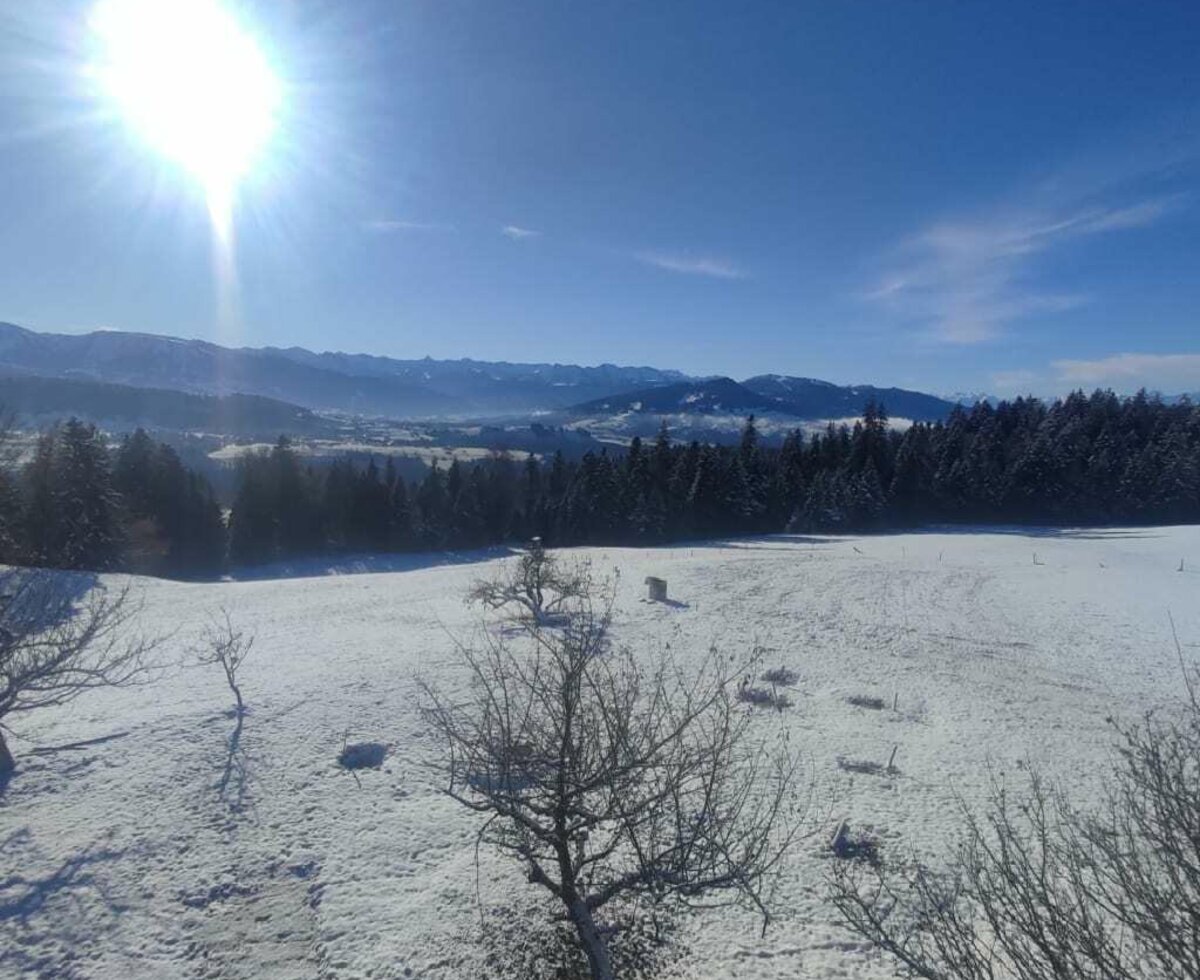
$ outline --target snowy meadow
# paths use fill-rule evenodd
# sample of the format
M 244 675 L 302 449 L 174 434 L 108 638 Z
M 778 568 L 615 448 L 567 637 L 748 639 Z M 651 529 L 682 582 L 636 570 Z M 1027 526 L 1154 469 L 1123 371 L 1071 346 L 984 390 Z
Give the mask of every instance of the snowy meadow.
M 418 708 L 421 679 L 451 691 L 464 684 L 455 649 L 485 627 L 463 594 L 512 555 L 420 556 L 263 571 L 252 579 L 198 585 L 136 578 L 142 632 L 163 637 L 153 684 L 94 692 L 69 705 L 21 716 L 9 740 L 20 769 L 0 798 L 0 976 L 127 978 L 444 978 L 530 975 L 540 897 L 516 866 L 475 842 L 481 819 L 448 799 L 427 763 L 439 750 Z M 1075 799 L 1088 800 L 1114 754 L 1109 717 L 1131 718 L 1179 699 L 1183 682 L 1167 612 L 1174 616 L 1185 659 L 1200 660 L 1200 527 L 1097 530 L 955 530 L 867 537 L 781 536 L 651 549 L 572 549 L 618 580 L 613 639 L 639 653 L 669 648 L 686 665 L 715 648 L 737 661 L 760 649 L 766 666 L 795 672 L 784 711 L 750 709 L 763 739 L 784 739 L 801 753 L 812 787 L 809 836 L 792 853 L 778 897 L 783 912 L 760 938 L 760 921 L 751 913 L 701 912 L 678 922 L 673 975 L 705 978 L 886 977 L 893 969 L 841 924 L 829 901 L 830 837 L 843 820 L 888 851 L 942 855 L 961 825 L 958 800 L 980 804 L 994 778 L 1020 787 L 1031 767 L 1058 781 Z M 248 709 L 234 745 L 232 696 L 219 669 L 196 662 L 205 629 L 223 611 L 255 641 L 238 678 Z M 382 766 L 349 771 L 337 762 L 345 747 L 362 741 L 387 746 Z M 670 602 L 646 601 L 646 576 L 668 580 Z

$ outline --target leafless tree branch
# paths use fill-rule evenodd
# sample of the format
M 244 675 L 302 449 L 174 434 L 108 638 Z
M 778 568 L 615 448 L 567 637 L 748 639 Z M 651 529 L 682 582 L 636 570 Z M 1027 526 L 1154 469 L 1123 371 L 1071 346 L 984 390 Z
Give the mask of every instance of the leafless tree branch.
M 1196 672 L 1185 669 L 1187 700 L 1166 718 L 1150 713 L 1134 724 L 1113 723 L 1118 738 L 1117 763 L 1098 807 L 1082 811 L 1034 773 L 1027 791 L 1015 800 L 997 780 L 985 813 L 979 817 L 966 809 L 963 839 L 939 874 L 915 860 L 889 861 L 876 867 L 839 863 L 833 877 L 833 899 L 851 928 L 892 956 L 900 975 L 939 980 L 1151 980 L 1195 980 L 1200 977 L 1200 707 L 1194 695 Z
M 204 631 L 201 647 L 196 658 L 201 665 L 217 665 L 221 667 L 228 685 L 235 698 L 235 712 L 240 717 L 246 710 L 237 677 L 239 670 L 252 649 L 255 639 L 254 635 L 235 628 L 228 610 L 221 608 L 219 617 L 214 617 Z
M 613 592 L 581 571 L 586 588 L 555 607 L 565 614 L 561 627 L 546 627 L 532 609 L 518 640 L 486 631 L 478 647 L 459 646 L 460 656 L 471 682 L 471 695 L 464 702 L 423 683 L 424 714 L 446 749 L 434 764 L 446 780 L 447 795 L 488 818 L 483 839 L 521 862 L 529 881 L 545 888 L 563 906 L 597 980 L 614 976 L 602 914 L 610 902 L 628 898 L 687 906 L 740 904 L 768 916 L 774 887 L 786 854 L 802 833 L 807 803 L 797 758 L 781 735 L 772 740 L 760 734 L 766 722 L 735 701 L 736 681 L 748 668 L 728 669 L 728 662 L 711 651 L 697 671 L 684 671 L 668 652 L 646 659 L 608 645 Z
M 466 602 L 495 610 L 516 610 L 517 616 L 540 624 L 546 624 L 564 612 L 569 604 L 587 598 L 593 587 L 590 568 L 586 563 L 564 565 L 546 551 L 539 538 L 533 538 L 528 549 L 504 575 L 475 582 L 467 593 Z
M 74 577 L 45 572 L 9 572 L 0 583 L 0 726 L 6 726 L 11 716 L 66 703 L 95 688 L 131 685 L 148 679 L 147 655 L 159 641 L 131 634 L 130 625 L 141 610 L 128 584 L 116 589 L 101 585 L 90 588 L 82 600 L 76 601 L 69 590 Z M 0 774 L 12 772 L 16 765 L 0 731 Z

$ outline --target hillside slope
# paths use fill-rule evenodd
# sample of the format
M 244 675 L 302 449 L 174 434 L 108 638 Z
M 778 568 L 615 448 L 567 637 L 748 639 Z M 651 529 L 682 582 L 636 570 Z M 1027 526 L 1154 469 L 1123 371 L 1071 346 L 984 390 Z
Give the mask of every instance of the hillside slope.
M 334 433 L 334 424 L 304 408 L 260 396 L 237 394 L 216 396 L 74 379 L 62 379 L 30 375 L 0 378 L 0 407 L 16 414 L 19 422 L 39 427 L 72 415 L 119 432 L 137 427 L 160 430 L 271 438 L 281 433 L 311 436 Z
M 955 406 L 954 402 L 924 393 L 892 387 L 884 388 L 868 385 L 839 386 L 820 380 L 779 375 L 759 375 L 742 382 L 745 388 L 772 403 L 778 410 L 788 412 L 804 419 L 857 417 L 871 399 L 885 407 L 890 416 L 918 421 L 933 421 L 945 419 Z
M 134 980 L 165 977 L 461 980 L 466 977 L 532 975 L 517 959 L 488 963 L 479 921 L 511 952 L 521 943 L 522 910 L 537 894 L 515 866 L 474 845 L 482 820 L 448 799 L 425 763 L 438 750 L 417 710 L 419 677 L 467 695 L 466 677 L 455 664 L 455 637 L 471 642 L 479 623 L 460 598 L 472 581 L 495 570 L 485 555 L 427 555 L 293 569 L 316 577 L 200 584 L 136 580 L 144 606 L 140 629 L 167 637 L 159 656 L 171 666 L 151 687 L 105 691 L 13 721 L 20 770 L 1 800 L 0 904 L 16 913 L 0 916 L 0 974 Z M 685 669 L 713 645 L 737 660 L 761 644 L 770 663 L 799 671 L 794 709 L 754 716 L 755 733 L 766 741 L 787 737 L 815 776 L 810 837 L 794 853 L 779 897 L 784 913 L 760 940 L 758 917 L 728 909 L 699 913 L 678 930 L 686 953 L 672 975 L 703 980 L 835 977 L 882 980 L 893 972 L 839 926 L 825 896 L 826 841 L 836 819 L 874 828 L 887 851 L 942 854 L 955 838 L 959 800 L 979 804 L 991 769 L 1021 783 L 1020 767 L 1032 762 L 1084 799 L 1111 758 L 1109 715 L 1135 720 L 1143 709 L 1179 697 L 1178 667 L 1164 610 L 1171 607 L 1187 650 L 1200 639 L 1199 572 L 1176 572 L 1181 554 L 1200 568 L 1200 528 L 1140 528 L 1133 531 L 926 533 L 867 538 L 767 538 L 652 550 L 580 549 L 601 570 L 620 569 L 613 637 L 642 655 L 668 643 Z M 240 678 L 250 711 L 232 755 L 229 693 L 218 670 L 182 668 L 208 618 L 222 607 L 257 640 Z M 387 743 L 385 766 L 352 776 L 334 763 L 346 740 Z M 895 746 L 897 774 L 849 775 L 838 760 L 886 761 Z M 643 602 L 646 575 L 666 577 L 675 606 Z M 899 710 L 870 711 L 846 703 L 852 694 L 879 697 Z M 111 740 L 66 751 L 30 752 L 103 737 Z M 366 568 L 381 574 L 320 574 Z
M 572 415 L 585 416 L 605 414 L 635 413 L 645 415 L 660 415 L 678 413 L 730 413 L 747 414 L 772 408 L 771 402 L 726 376 L 635 390 L 574 405 L 568 410 Z

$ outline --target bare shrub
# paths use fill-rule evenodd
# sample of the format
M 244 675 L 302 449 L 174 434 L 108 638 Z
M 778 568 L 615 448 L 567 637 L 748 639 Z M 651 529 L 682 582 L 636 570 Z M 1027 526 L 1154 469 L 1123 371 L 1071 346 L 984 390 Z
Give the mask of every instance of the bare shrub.
M 467 603 L 479 604 L 494 610 L 513 609 L 518 616 L 538 624 L 545 624 L 565 611 L 570 603 L 587 597 L 593 586 L 589 565 L 585 563 L 564 566 L 545 550 L 540 538 L 533 538 L 528 549 L 506 574 L 492 579 L 480 580 L 473 584 L 466 596 Z
M 800 835 L 803 815 L 798 762 L 782 739 L 766 746 L 733 698 L 734 682 L 714 650 L 696 671 L 683 671 L 667 653 L 643 659 L 607 644 L 613 594 L 610 586 L 597 586 L 565 605 L 567 628 L 545 629 L 529 617 L 518 641 L 484 630 L 480 649 L 461 645 L 459 653 L 472 682 L 472 696 L 463 701 L 423 683 L 424 715 L 447 749 L 432 764 L 445 777 L 448 796 L 486 817 L 479 838 L 520 862 L 530 882 L 544 887 L 570 923 L 594 979 L 613 978 L 612 933 L 621 926 L 614 910 L 633 900 L 657 909 L 684 909 L 692 905 L 737 904 L 755 908 L 767 919 L 774 885 L 786 853 Z
M 345 769 L 352 770 L 367 768 L 377 769 L 382 767 L 388 752 L 388 747 L 382 743 L 367 742 L 346 744 L 338 755 L 338 764 Z
M 775 687 L 791 687 L 796 685 L 800 679 L 798 672 L 783 666 L 765 671 L 761 676 L 760 680 Z
M 841 770 L 858 774 L 873 775 L 883 775 L 888 771 L 883 764 L 872 760 L 864 760 L 848 759 L 838 757 L 837 764 Z
M 200 664 L 219 666 L 235 699 L 235 706 L 231 713 L 237 720 L 228 738 L 224 766 L 217 788 L 219 797 L 229 803 L 234 810 L 241 810 L 246 803 L 249 775 L 246 755 L 240 743 L 247 711 L 238 680 L 238 673 L 254 644 L 254 636 L 236 628 L 228 611 L 222 607 L 219 618 L 213 617 L 204 631 L 197 659 Z
M 830 843 L 830 850 L 835 858 L 845 861 L 865 863 L 873 867 L 879 867 L 882 863 L 882 859 L 878 837 L 868 828 L 857 831 L 852 830 L 848 821 L 843 820 L 839 825 Z
M 96 688 L 129 685 L 147 677 L 146 656 L 158 641 L 124 635 L 132 619 L 141 611 L 128 586 L 110 590 L 104 586 L 91 586 L 81 598 L 71 590 L 81 579 L 77 576 L 43 572 L 10 572 L 0 577 L 0 781 L 6 780 L 15 769 L 15 761 L 3 737 L 11 717 L 46 707 L 63 705 Z
M 1148 714 L 1136 725 L 1113 724 L 1118 737 L 1118 760 L 1098 808 L 1080 811 L 1035 773 L 1026 791 L 1015 799 L 995 778 L 989 804 L 981 816 L 964 807 L 965 833 L 941 871 L 934 871 L 915 859 L 866 869 L 854 864 L 839 864 L 833 878 L 833 900 L 851 928 L 891 955 L 905 975 L 938 980 L 991 980 L 995 977 L 1127 980 L 1200 978 L 1200 757 L 1200 708 L 1195 695 L 1195 674 L 1186 674 L 1189 698 L 1181 711 L 1168 718 Z
M 738 701 L 757 707 L 772 708 L 781 711 L 792 706 L 792 701 L 785 693 L 773 688 L 765 688 L 743 683 L 737 689 L 736 697 Z
M 252 649 L 255 639 L 254 635 L 235 628 L 227 610 L 221 609 L 221 618 L 211 621 L 204 633 L 203 645 L 198 654 L 198 662 L 203 665 L 216 665 L 221 667 L 228 685 L 235 699 L 235 713 L 240 717 L 246 710 L 237 677 L 239 671 Z

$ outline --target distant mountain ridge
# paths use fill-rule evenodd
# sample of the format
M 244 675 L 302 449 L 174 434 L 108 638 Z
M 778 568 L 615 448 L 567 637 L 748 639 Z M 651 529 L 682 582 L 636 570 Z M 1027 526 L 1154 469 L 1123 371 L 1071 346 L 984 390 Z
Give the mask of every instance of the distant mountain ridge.
M 891 416 L 923 421 L 944 419 L 956 404 L 934 396 L 902 389 L 870 386 L 840 386 L 820 380 L 776 375 L 761 375 L 739 382 L 727 377 L 703 379 L 637 390 L 572 406 L 569 411 L 576 416 L 635 414 L 729 414 L 772 413 L 808 420 L 857 417 L 871 398 L 884 405 Z
M 872 399 L 884 406 L 890 416 L 918 421 L 933 421 L 944 419 L 958 403 L 933 395 L 894 387 L 882 388 L 870 385 L 840 386 L 816 379 L 774 375 L 759 375 L 742 382 L 745 388 L 771 401 L 778 409 L 803 418 L 844 418 L 858 416 L 867 402 Z
M 686 377 L 679 372 L 642 367 L 511 364 L 500 362 L 413 360 L 335 353 L 315 353 L 299 348 L 228 348 L 204 341 L 104 330 L 81 335 L 41 333 L 0 322 L 0 369 L 6 373 L 72 378 L 211 394 L 255 394 L 300 405 L 310 409 L 392 417 L 444 417 L 546 411 L 640 385 L 672 382 Z
M 557 412 L 575 417 L 629 413 L 703 415 L 765 413 L 808 420 L 855 417 L 871 397 L 884 404 L 891 416 L 922 420 L 944 419 L 955 403 L 920 392 L 871 386 L 841 386 L 816 379 L 765 374 L 739 382 L 727 377 L 694 378 L 676 370 L 606 364 L 586 368 L 577 365 L 396 358 L 337 352 L 316 353 L 302 348 L 227 348 L 211 342 L 113 330 L 74 335 L 37 332 L 0 322 L 0 374 L 63 379 L 208 395 L 252 395 L 302 409 L 393 418 L 478 418 Z M 79 398 L 97 396 L 78 389 Z
M 680 413 L 700 414 L 731 413 L 745 414 L 764 411 L 772 407 L 769 401 L 728 377 L 718 377 L 634 390 L 570 406 L 569 413 L 579 416 L 630 413 L 660 415 Z

